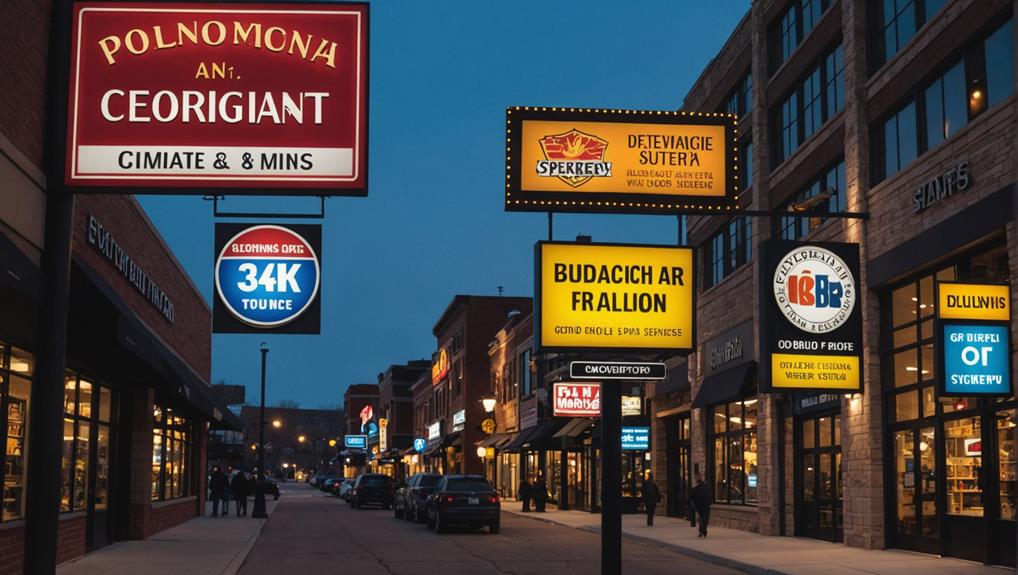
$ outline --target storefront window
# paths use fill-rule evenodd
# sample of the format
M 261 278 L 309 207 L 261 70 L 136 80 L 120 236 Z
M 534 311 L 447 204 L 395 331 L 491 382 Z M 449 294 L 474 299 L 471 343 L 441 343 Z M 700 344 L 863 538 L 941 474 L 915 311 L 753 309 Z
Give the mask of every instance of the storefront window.
M 1016 424 L 1014 410 L 1007 410 L 997 412 L 997 445 L 999 452 L 999 479 L 1000 519 L 1015 520 L 1015 509 L 1018 502 L 1018 477 L 1016 477 L 1016 462 L 1018 462 L 1018 442 L 1016 442 Z
M 710 438 L 710 453 L 712 460 L 709 466 L 713 473 L 715 500 L 720 503 L 743 504 L 755 505 L 757 501 L 758 486 L 757 453 L 757 399 L 752 397 L 744 400 L 715 406 L 711 409 L 713 422 Z
M 112 390 L 83 378 L 74 372 L 68 371 L 65 376 L 64 399 L 65 414 L 62 455 L 61 496 L 61 512 L 88 510 L 89 497 L 94 497 L 94 501 L 101 510 L 108 504 L 108 479 L 110 463 L 110 426 L 112 415 Z M 95 475 L 95 493 L 90 492 L 89 479 Z M 100 420 L 107 425 L 98 425 Z
M 982 466 L 982 444 L 980 420 L 977 416 L 945 422 L 947 478 L 947 513 L 955 515 L 983 516 L 983 506 L 981 482 Z
M 153 413 L 153 448 L 151 500 L 166 500 L 194 495 L 190 461 L 193 451 L 193 437 L 190 421 L 182 417 L 172 409 L 155 406 Z
M 28 352 L 0 343 L 0 420 L 2 427 L 5 448 L 0 454 L 0 479 L 3 485 L 1 522 L 24 518 L 25 502 L 31 386 L 31 379 L 34 369 L 34 356 Z

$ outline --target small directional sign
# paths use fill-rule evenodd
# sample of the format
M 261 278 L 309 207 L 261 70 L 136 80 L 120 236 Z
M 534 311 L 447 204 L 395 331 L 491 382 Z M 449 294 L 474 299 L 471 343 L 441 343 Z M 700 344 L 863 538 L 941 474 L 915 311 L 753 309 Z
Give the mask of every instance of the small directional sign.
M 608 362 L 586 361 L 575 361 L 570 363 L 570 377 L 574 379 L 621 380 L 662 380 L 666 378 L 667 370 L 665 363 L 655 362 Z

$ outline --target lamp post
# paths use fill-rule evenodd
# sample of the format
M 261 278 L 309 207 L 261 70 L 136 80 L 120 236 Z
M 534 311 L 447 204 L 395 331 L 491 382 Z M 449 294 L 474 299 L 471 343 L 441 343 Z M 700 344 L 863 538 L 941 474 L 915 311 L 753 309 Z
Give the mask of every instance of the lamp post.
M 265 473 L 264 475 L 265 463 L 264 457 L 265 437 L 265 410 L 266 366 L 267 354 L 269 350 L 267 344 L 263 342 L 260 347 L 261 357 L 261 395 L 259 427 L 258 470 L 258 475 L 255 490 L 255 500 L 252 514 L 252 518 L 261 519 L 267 518 L 264 488 Z
M 488 419 L 495 423 L 494 411 L 497 403 L 497 399 L 494 395 L 488 394 L 480 396 L 480 401 Z M 494 484 L 496 480 L 496 469 L 494 460 L 487 457 L 487 448 L 479 448 L 478 451 L 478 456 L 483 458 L 486 476 L 490 473 L 491 480 Z M 487 435 L 492 435 L 497 427 L 493 425 L 488 429 L 481 429 Z M 486 452 L 484 454 L 480 453 L 482 449 Z

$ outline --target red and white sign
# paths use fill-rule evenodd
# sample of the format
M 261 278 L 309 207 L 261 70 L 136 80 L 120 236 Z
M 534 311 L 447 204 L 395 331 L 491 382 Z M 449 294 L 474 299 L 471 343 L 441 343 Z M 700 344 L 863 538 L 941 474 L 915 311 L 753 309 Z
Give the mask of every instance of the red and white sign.
M 78 187 L 175 188 L 308 189 L 308 194 L 320 195 L 325 188 L 344 195 L 366 195 L 368 4 L 282 3 L 278 4 L 125 2 L 75 2 L 73 11 L 65 184 Z
M 600 383 L 554 383 L 553 388 L 553 415 L 571 417 L 600 417 Z

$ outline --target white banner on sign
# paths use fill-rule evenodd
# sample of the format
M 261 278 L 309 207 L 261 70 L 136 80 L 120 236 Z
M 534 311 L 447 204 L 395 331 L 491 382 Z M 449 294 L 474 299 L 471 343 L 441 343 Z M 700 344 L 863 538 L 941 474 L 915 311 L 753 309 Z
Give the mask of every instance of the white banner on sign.
M 136 178 L 148 175 L 184 179 L 199 176 L 203 178 L 219 176 L 251 176 L 253 180 L 261 176 L 307 178 L 349 177 L 353 175 L 353 150 L 349 148 L 310 148 L 219 146 L 122 146 L 84 145 L 78 147 L 76 177 L 90 177 L 115 178 L 119 176 Z

